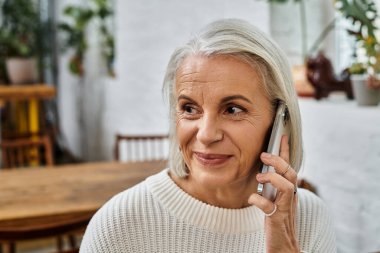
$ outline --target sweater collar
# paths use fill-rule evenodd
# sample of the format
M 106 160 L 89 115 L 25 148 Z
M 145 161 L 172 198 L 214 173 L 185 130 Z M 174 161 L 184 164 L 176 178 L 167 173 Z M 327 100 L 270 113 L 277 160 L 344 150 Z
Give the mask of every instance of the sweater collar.
M 198 200 L 191 196 L 176 185 L 169 175 L 167 169 L 158 174 L 148 178 L 146 181 L 151 192 L 168 212 L 174 216 L 188 223 L 217 233 L 238 234 L 247 233 L 262 230 L 264 226 L 264 215 L 262 211 L 255 206 L 252 206 L 240 209 L 229 209 L 213 206 Z

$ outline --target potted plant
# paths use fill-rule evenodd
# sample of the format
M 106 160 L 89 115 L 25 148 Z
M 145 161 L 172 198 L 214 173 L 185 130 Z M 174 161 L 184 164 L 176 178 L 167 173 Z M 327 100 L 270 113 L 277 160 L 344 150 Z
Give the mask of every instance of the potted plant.
M 353 63 L 349 69 L 351 75 L 350 77 L 354 95 L 358 105 L 365 106 L 375 106 L 379 104 L 380 100 L 380 89 L 379 80 L 373 75 L 368 75 L 368 68 L 364 63 Z
M 37 9 L 37 3 L 32 0 L 4 0 L 0 2 L 0 11 L 2 15 L 0 26 L 0 58 L 2 58 L 7 70 L 8 77 L 12 83 L 27 83 L 36 82 L 38 78 L 37 57 L 36 58 L 37 50 L 37 40 L 39 25 L 39 17 Z
M 375 35 L 376 28 L 375 23 L 377 18 L 379 18 L 375 3 L 371 0 L 355 0 L 351 1 L 345 0 L 337 0 L 337 7 L 344 17 L 351 21 L 354 25 L 354 29 L 348 29 L 348 33 L 355 37 L 355 52 L 353 56 L 354 61 L 349 69 L 351 76 L 351 80 L 355 97 L 359 105 L 377 105 L 380 101 L 380 88 L 376 79 L 376 75 L 380 73 L 380 44 Z

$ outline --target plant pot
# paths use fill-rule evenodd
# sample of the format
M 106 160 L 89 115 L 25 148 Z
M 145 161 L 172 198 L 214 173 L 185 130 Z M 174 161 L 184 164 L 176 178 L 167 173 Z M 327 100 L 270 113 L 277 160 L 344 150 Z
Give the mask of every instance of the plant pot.
M 367 75 L 351 75 L 351 80 L 353 88 L 354 96 L 359 106 L 375 106 L 379 104 L 380 102 L 380 89 L 369 88 L 367 84 Z
M 38 79 L 37 60 L 34 58 L 10 58 L 6 60 L 6 64 L 8 75 L 10 82 L 16 84 L 20 84 L 35 83 Z

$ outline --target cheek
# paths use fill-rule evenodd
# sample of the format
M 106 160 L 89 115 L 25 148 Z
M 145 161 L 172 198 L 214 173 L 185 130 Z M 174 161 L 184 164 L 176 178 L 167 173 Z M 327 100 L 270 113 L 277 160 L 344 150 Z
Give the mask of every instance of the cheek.
M 176 123 L 177 139 L 178 137 L 179 146 L 180 146 L 182 150 L 186 149 L 186 146 L 189 145 L 196 133 L 196 124 L 194 121 L 190 121 L 182 119 L 178 119 Z
M 252 141 L 247 141 L 248 138 L 246 137 L 245 141 L 244 146 L 241 147 L 242 153 L 242 157 L 246 162 L 247 163 L 251 164 L 252 162 L 256 162 L 262 151 L 264 151 L 264 140 L 260 137 L 262 136 L 254 136 L 253 138 L 252 136 Z
M 259 157 L 260 153 L 266 148 L 267 144 L 266 142 L 267 138 L 266 138 L 269 127 L 263 126 L 252 125 L 251 121 L 246 123 L 249 123 L 242 129 L 235 134 L 236 145 L 238 146 L 241 153 L 241 157 L 245 162 L 250 164 Z
M 241 140 L 240 146 L 239 147 L 240 153 L 239 162 L 240 172 L 244 173 L 253 169 L 255 172 L 261 165 L 260 154 L 265 148 L 264 140 L 258 135 L 245 135 L 245 138 Z

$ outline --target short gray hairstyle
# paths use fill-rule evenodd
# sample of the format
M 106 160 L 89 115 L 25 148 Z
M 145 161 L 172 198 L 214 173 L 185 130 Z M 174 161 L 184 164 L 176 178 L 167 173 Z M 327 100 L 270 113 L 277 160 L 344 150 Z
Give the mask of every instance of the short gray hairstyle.
M 291 127 L 289 139 L 290 151 L 290 165 L 298 172 L 302 164 L 303 154 L 300 113 L 297 98 L 292 79 L 290 67 L 285 54 L 270 38 L 256 27 L 245 21 L 237 19 L 222 19 L 214 22 L 208 25 L 185 44 L 174 51 L 169 61 L 163 84 L 163 91 L 166 99 L 169 103 L 170 123 L 170 133 L 169 168 L 172 173 L 179 177 L 187 177 L 188 171 L 185 162 L 179 149 L 179 145 L 176 132 L 176 106 L 177 102 L 175 96 L 176 71 L 184 59 L 191 55 L 200 55 L 208 57 L 219 55 L 230 55 L 248 63 L 257 70 L 262 80 L 262 84 L 270 100 L 274 106 L 278 100 L 282 100 L 287 104 L 291 121 L 290 122 Z M 271 110 L 275 113 L 275 106 Z

